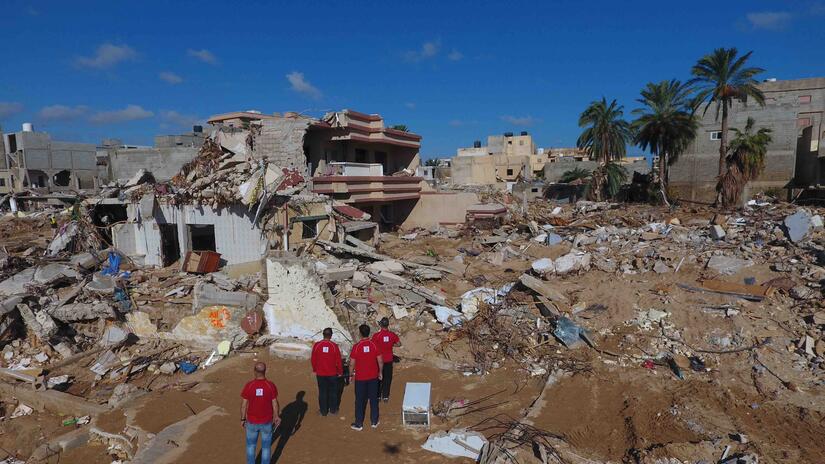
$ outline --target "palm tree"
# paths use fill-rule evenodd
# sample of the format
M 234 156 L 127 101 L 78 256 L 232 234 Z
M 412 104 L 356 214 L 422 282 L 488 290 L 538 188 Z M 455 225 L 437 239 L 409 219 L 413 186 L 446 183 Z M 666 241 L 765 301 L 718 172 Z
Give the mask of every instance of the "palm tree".
M 771 129 L 767 128 L 761 128 L 754 133 L 755 120 L 749 116 L 744 131 L 734 128 L 732 129 L 735 135 L 730 145 L 730 153 L 726 159 L 727 170 L 720 178 L 717 184 L 717 190 L 725 207 L 737 204 L 746 184 L 757 177 L 764 171 L 767 148 L 772 140 Z
M 645 106 L 633 111 L 638 117 L 633 123 L 636 144 L 644 150 L 648 150 L 659 159 L 658 173 L 660 192 L 664 203 L 669 206 L 666 185 L 668 177 L 667 169 L 687 147 L 695 136 L 698 126 L 692 107 L 691 88 L 676 79 L 656 83 L 649 83 L 641 92 L 641 97 L 637 101 Z
M 728 119 L 729 109 L 735 99 L 745 103 L 749 97 L 764 107 L 764 95 L 758 87 L 754 77 L 765 69 L 754 67 L 746 67 L 746 63 L 753 52 L 748 52 L 737 58 L 738 52 L 736 48 L 718 48 L 698 61 L 692 69 L 693 78 L 687 84 L 697 86 L 699 102 L 707 100 L 704 112 L 705 114 L 712 103 L 716 103 L 716 116 L 718 120 L 721 112 L 721 140 L 719 154 L 718 175 L 722 176 L 726 169 Z
M 581 113 L 578 125 L 584 129 L 577 141 L 577 147 L 583 149 L 591 159 L 599 162 L 600 166 L 593 171 L 590 191 L 597 200 L 601 200 L 603 191 L 606 187 L 610 196 L 615 195 L 621 183 L 621 175 L 626 173 L 621 166 L 611 162 L 622 159 L 626 153 L 626 145 L 633 139 L 633 133 L 630 123 L 623 119 L 623 106 L 618 104 L 614 98 L 609 104 L 604 96 L 600 101 L 594 101 Z

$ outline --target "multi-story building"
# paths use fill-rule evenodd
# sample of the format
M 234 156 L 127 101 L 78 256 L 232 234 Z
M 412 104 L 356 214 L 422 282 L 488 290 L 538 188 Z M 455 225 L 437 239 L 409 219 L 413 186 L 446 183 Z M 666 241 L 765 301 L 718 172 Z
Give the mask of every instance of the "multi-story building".
M 180 172 L 181 167 L 196 157 L 199 149 L 204 142 L 205 136 L 201 126 L 194 126 L 192 132 L 175 135 L 159 135 L 154 138 L 154 146 L 127 145 L 116 139 L 104 140 L 98 150 L 98 163 L 107 180 L 126 180 L 132 178 L 141 168 L 151 172 L 156 181 L 167 181 Z
M 0 130 L 3 152 L 0 161 L 0 193 L 18 192 L 29 189 L 41 192 L 57 192 L 77 190 L 93 190 L 100 186 L 96 157 L 96 146 L 92 144 L 56 141 L 52 140 L 49 134 L 44 132 L 34 132 L 32 124 L 24 123 L 21 131 L 2 134 Z
M 769 190 L 811 187 L 825 185 L 825 150 L 820 142 L 825 136 L 823 117 L 825 110 L 825 77 L 793 80 L 769 80 L 758 85 L 765 96 L 765 105 L 761 106 L 752 101 L 734 103 L 729 113 L 729 127 L 743 130 L 749 116 L 755 120 L 757 128 L 771 128 L 772 141 L 768 147 L 764 173 L 750 182 L 744 196 L 746 200 L 754 192 Z M 687 151 L 679 157 L 670 169 L 669 180 L 670 186 L 680 198 L 696 201 L 714 201 L 717 175 L 721 129 L 721 122 L 717 117 L 715 109 L 712 105 L 703 115 L 697 135 Z M 735 135 L 731 130 L 728 135 L 728 141 Z
M 452 164 L 452 180 L 455 184 L 464 185 L 503 185 L 510 184 L 520 179 L 531 179 L 534 174 L 542 170 L 548 159 L 547 155 L 542 151 L 537 151 L 535 144 L 528 132 L 523 131 L 518 135 L 514 135 L 511 131 L 499 136 L 488 136 L 487 145 L 482 147 L 481 141 L 475 141 L 473 147 L 459 148 Z

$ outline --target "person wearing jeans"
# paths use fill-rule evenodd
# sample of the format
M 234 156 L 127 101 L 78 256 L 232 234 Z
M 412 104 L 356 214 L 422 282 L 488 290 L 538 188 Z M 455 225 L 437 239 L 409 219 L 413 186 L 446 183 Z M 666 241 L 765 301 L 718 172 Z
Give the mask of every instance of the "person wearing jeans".
M 261 438 L 261 464 L 270 464 L 273 428 L 278 426 L 281 422 L 277 386 L 266 378 L 266 365 L 261 362 L 257 362 L 254 367 L 254 378 L 245 385 L 241 393 L 243 399 L 241 409 L 241 425 L 246 429 L 246 464 L 255 464 L 256 448 L 259 434 Z
M 328 413 L 337 414 L 338 410 L 338 387 L 339 379 L 343 374 L 343 369 L 340 350 L 337 344 L 331 341 L 333 332 L 331 328 L 324 328 L 323 333 L 323 340 L 315 343 L 312 348 L 311 361 L 313 372 L 316 376 L 319 393 L 319 411 L 321 416 L 327 416 Z
M 352 430 L 362 431 L 367 401 L 370 405 L 371 426 L 376 429 L 379 425 L 378 384 L 382 377 L 383 362 L 377 346 L 369 339 L 370 329 L 365 323 L 358 327 L 362 339 L 353 346 L 350 356 L 351 375 L 355 382 L 355 421 L 351 426 Z

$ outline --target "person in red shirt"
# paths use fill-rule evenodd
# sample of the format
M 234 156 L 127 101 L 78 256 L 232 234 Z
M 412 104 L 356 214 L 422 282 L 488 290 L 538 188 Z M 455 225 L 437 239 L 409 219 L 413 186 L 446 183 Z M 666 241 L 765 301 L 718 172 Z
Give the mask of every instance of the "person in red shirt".
M 243 400 L 241 408 L 241 425 L 245 427 L 246 433 L 246 456 L 247 464 L 255 464 L 256 447 L 259 433 L 261 436 L 261 464 L 270 464 L 271 446 L 273 431 L 273 424 L 276 428 L 281 423 L 280 408 L 277 398 L 278 394 L 277 386 L 266 378 L 266 365 L 262 362 L 257 362 L 254 367 L 254 378 L 245 385 L 241 393 Z
M 327 416 L 328 413 L 337 414 L 338 410 L 338 380 L 343 374 L 343 369 L 340 349 L 337 344 L 331 341 L 333 333 L 332 328 L 325 328 L 323 331 L 323 340 L 315 343 L 312 348 L 311 363 L 313 372 L 316 376 L 319 392 L 319 408 L 321 416 Z
M 372 336 L 372 341 L 378 348 L 383 361 L 382 375 L 382 379 L 379 383 L 379 394 L 381 399 L 385 402 L 389 401 L 390 390 L 392 381 L 393 371 L 393 363 L 394 359 L 393 346 L 400 343 L 399 337 L 388 329 L 389 323 L 389 319 L 386 316 L 379 321 L 380 330 Z
M 362 339 L 353 346 L 350 356 L 351 375 L 354 379 L 355 387 L 355 422 L 351 424 L 351 428 L 358 431 L 362 430 L 368 400 L 370 404 L 371 424 L 373 428 L 377 428 L 379 424 L 378 387 L 382 374 L 383 362 L 377 346 L 369 339 L 370 329 L 368 325 L 363 324 L 358 327 Z

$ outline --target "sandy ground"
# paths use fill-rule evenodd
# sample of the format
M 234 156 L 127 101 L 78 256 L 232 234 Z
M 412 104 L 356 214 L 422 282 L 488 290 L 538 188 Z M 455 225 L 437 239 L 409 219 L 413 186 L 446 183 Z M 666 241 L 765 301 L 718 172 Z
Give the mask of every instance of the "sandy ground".
M 484 377 L 465 376 L 461 373 L 436 369 L 419 363 L 398 363 L 395 373 L 392 398 L 388 404 L 381 404 L 381 422 L 378 430 L 367 427 L 361 432 L 352 431 L 349 426 L 353 418 L 354 390 L 349 386 L 344 391 L 339 417 L 321 417 L 317 410 L 317 389 L 307 362 L 271 358 L 266 353 L 261 357 L 269 366 L 268 376 L 279 388 L 283 422 L 272 448 L 273 462 L 385 462 L 388 458 L 396 462 L 444 462 L 442 457 L 419 448 L 430 431 L 459 425 L 472 426 L 489 416 L 499 413 L 516 416 L 539 394 L 542 380 L 538 378 L 524 378 L 506 367 Z M 97 426 L 111 432 L 119 432 L 127 421 L 123 413 L 134 417 L 127 422 L 144 430 L 154 433 L 213 404 L 222 407 L 224 415 L 209 420 L 197 429 L 188 441 L 180 443 L 180 450 L 163 462 L 188 463 L 221 462 L 241 462 L 244 455 L 244 433 L 239 423 L 240 391 L 244 383 L 250 379 L 253 356 L 226 359 L 206 372 L 199 386 L 187 392 L 171 391 L 151 394 L 139 400 L 136 406 L 106 414 L 97 420 Z M 431 430 L 406 428 L 401 425 L 401 404 L 404 384 L 411 381 L 432 381 L 432 403 L 451 398 L 473 400 L 498 392 L 487 404 L 505 403 L 493 409 L 445 423 L 434 417 Z M 99 448 L 84 453 L 103 451 Z

